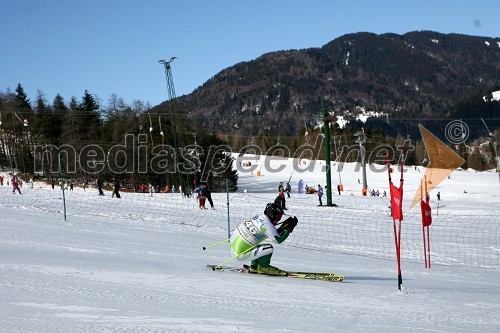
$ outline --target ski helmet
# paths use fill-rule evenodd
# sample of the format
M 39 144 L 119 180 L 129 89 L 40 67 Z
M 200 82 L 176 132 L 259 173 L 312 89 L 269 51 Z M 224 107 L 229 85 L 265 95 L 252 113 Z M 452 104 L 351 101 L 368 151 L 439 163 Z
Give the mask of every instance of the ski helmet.
M 277 223 L 281 218 L 284 213 L 283 209 L 278 204 L 274 203 L 268 203 L 266 206 L 264 213 L 273 223 Z

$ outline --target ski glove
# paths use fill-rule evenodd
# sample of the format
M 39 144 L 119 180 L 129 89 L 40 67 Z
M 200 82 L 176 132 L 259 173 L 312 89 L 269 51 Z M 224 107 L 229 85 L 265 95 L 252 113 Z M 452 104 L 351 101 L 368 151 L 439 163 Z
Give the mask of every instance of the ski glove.
M 298 219 L 294 216 L 295 217 L 290 217 L 284 221 L 280 227 L 278 229 L 278 233 L 281 233 L 281 231 L 286 230 L 288 230 L 291 234 L 298 222 Z

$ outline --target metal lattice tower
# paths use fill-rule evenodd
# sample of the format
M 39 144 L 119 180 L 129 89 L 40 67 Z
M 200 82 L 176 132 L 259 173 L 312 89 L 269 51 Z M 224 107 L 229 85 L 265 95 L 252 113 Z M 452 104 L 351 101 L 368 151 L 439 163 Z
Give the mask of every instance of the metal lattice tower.
M 175 162 L 177 166 L 177 154 L 179 153 L 179 149 L 183 149 L 182 139 L 178 133 L 177 128 L 175 112 L 175 101 L 176 97 L 175 90 L 171 68 L 171 63 L 178 57 L 171 57 L 169 61 L 163 60 L 163 59 L 158 62 L 164 65 L 165 74 L 170 105 L 170 110 L 172 126 L 172 131 L 174 142 L 174 148 L 176 153 Z M 189 197 L 192 194 L 189 188 L 189 176 L 183 177 L 180 172 L 177 172 L 178 180 L 184 194 Z
M 174 105 L 174 101 L 176 97 L 175 90 L 172 73 L 170 64 L 178 57 L 171 57 L 169 61 L 159 60 L 159 64 L 160 63 L 164 65 L 167 88 L 170 104 L 170 108 L 172 125 L 172 129 L 174 137 L 174 147 L 177 152 L 177 148 L 178 150 L 177 141 L 177 134 L 175 114 Z

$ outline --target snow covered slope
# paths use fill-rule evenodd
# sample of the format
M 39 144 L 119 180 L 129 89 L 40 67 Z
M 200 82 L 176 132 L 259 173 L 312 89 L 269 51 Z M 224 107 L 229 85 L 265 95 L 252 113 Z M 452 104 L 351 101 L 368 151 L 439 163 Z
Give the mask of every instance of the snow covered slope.
M 344 283 L 334 283 L 212 271 L 205 264 L 217 264 L 229 257 L 225 245 L 203 251 L 202 247 L 227 237 L 226 194 L 213 194 L 217 210 L 198 210 L 195 199 L 183 199 L 172 194 L 144 194 L 122 193 L 122 199 L 98 197 L 95 189 L 66 192 L 68 203 L 68 222 L 63 221 L 60 191 L 47 188 L 22 188 L 23 195 L 12 195 L 9 186 L 0 187 L 0 332 L 332 332 L 500 332 L 500 269 L 436 264 L 426 271 L 422 262 L 407 260 L 403 247 L 403 292 L 397 292 L 396 264 L 391 252 L 387 259 L 376 259 L 363 249 L 359 255 L 346 254 L 339 250 L 310 250 L 293 244 L 301 237 L 316 237 L 310 216 L 323 216 L 336 208 L 317 207 L 317 198 L 312 195 L 300 195 L 296 193 L 298 179 L 302 179 L 310 185 L 325 184 L 324 175 L 319 168 L 304 174 L 293 173 L 292 179 L 293 193 L 288 202 L 289 214 L 299 217 L 299 225 L 288 241 L 276 247 L 272 263 L 281 268 L 333 272 L 346 275 Z M 441 191 L 442 200 L 439 214 L 452 211 L 475 215 L 498 215 L 500 211 L 499 176 L 492 172 L 457 171 L 434 191 Z M 230 207 L 231 225 L 263 210 L 263 204 L 274 199 L 278 183 L 288 181 L 291 174 L 290 164 L 280 172 L 261 171 L 262 176 L 240 172 L 240 192 L 231 194 Z M 392 225 L 385 203 L 378 197 L 362 197 L 356 165 L 346 165 L 341 175 L 345 191 L 332 197 L 341 208 L 382 215 L 390 236 Z M 409 168 L 405 183 L 405 209 L 413 198 L 423 171 Z M 387 190 L 387 174 L 368 171 L 369 188 Z M 374 236 L 370 229 L 358 229 L 359 237 L 369 240 Z M 498 234 L 490 235 L 497 228 L 485 230 L 486 236 L 498 241 Z M 497 241 L 492 250 L 499 259 L 500 245 Z M 439 229 L 439 217 L 435 216 L 433 228 Z M 335 171 L 332 176 L 336 188 L 338 175 Z M 432 192 L 434 213 L 438 207 Z

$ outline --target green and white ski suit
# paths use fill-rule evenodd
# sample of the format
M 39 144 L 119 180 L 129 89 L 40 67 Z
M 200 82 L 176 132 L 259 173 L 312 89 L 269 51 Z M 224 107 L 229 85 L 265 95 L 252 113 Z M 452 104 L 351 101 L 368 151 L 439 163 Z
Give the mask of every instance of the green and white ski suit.
M 238 260 L 255 260 L 264 256 L 269 256 L 263 263 L 265 267 L 269 264 L 270 258 L 273 252 L 273 246 L 268 243 L 262 243 L 265 239 L 277 244 L 281 243 L 289 236 L 289 231 L 285 230 L 279 234 L 275 226 L 266 215 L 262 214 L 254 216 L 254 217 L 240 224 L 233 232 L 230 238 L 230 252 L 231 256 L 239 255 Z

